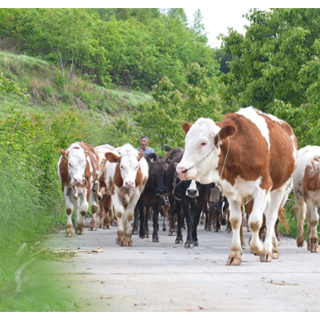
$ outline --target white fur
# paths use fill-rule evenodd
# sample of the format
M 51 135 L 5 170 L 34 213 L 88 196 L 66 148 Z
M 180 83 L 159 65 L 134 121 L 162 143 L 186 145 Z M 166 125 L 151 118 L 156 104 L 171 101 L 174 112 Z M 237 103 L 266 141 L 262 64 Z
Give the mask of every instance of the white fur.
M 270 142 L 269 131 L 266 120 L 260 115 L 259 115 L 253 107 L 248 107 L 246 108 L 242 108 L 236 113 L 243 116 L 248 119 L 260 130 L 261 134 L 266 140 L 268 145 L 268 149 L 270 149 Z M 273 117 L 277 119 L 274 115 Z

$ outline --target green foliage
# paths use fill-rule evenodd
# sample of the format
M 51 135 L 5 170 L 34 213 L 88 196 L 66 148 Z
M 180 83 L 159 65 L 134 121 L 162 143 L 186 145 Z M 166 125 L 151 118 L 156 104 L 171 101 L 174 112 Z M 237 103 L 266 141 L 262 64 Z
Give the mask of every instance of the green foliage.
M 214 55 L 214 50 L 208 46 L 200 11 L 196 13 L 194 25 L 189 29 L 184 9 L 169 9 L 165 14 L 156 9 L 47 9 L 0 9 L 0 35 L 2 39 L 2 46 L 6 48 L 13 47 L 21 53 L 26 52 L 30 55 L 39 56 L 59 66 L 62 75 L 57 81 L 60 85 L 69 83 L 74 73 L 75 68 L 100 85 L 110 88 L 113 84 L 124 85 L 137 90 L 148 90 L 162 78 L 167 75 L 179 88 L 185 80 L 184 75 L 184 68 L 193 62 L 197 62 L 209 71 L 209 76 L 213 77 L 218 67 Z
M 141 129 L 142 133 L 150 137 L 150 145 L 159 153 L 161 153 L 161 146 L 165 143 L 173 147 L 184 146 L 184 134 L 181 128 L 183 123 L 187 121 L 194 122 L 200 117 L 209 117 L 217 121 L 222 119 L 221 109 L 219 99 L 215 96 L 216 88 L 216 83 L 208 77 L 208 72 L 205 68 L 201 68 L 198 63 L 193 63 L 186 69 L 186 81 L 182 87 L 182 91 L 179 91 L 171 81 L 166 76 L 161 80 L 158 85 L 155 85 L 151 94 L 154 99 L 151 103 L 141 104 L 138 111 L 135 112 L 134 120 Z
M 234 100 L 241 106 L 251 105 L 264 111 L 270 112 L 289 122 L 297 135 L 300 147 L 309 144 L 320 145 L 319 132 L 319 116 L 320 105 L 319 58 L 320 48 L 318 36 L 320 31 L 319 18 L 319 9 L 273 9 L 269 12 L 252 9 L 250 13 L 246 15 L 251 24 L 247 29 L 245 37 L 231 29 L 228 36 L 224 37 L 223 51 L 232 57 L 230 64 L 230 72 L 221 76 L 221 80 L 224 85 L 221 89 L 222 98 L 229 103 Z

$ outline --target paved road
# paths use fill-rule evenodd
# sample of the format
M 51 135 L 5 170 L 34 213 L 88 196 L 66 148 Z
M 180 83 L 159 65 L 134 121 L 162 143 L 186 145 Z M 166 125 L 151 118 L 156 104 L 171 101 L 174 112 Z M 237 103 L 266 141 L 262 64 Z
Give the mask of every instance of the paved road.
M 83 236 L 64 237 L 64 231 L 49 236 L 45 245 L 51 248 L 67 249 L 81 251 L 71 259 L 65 259 L 61 262 L 53 262 L 47 272 L 47 278 L 53 278 L 57 286 L 77 293 L 80 298 L 76 301 L 79 311 L 191 311 L 199 312 L 226 311 L 320 311 L 320 254 L 306 252 L 306 248 L 297 248 L 294 239 L 282 236 L 280 248 L 280 258 L 269 263 L 261 263 L 258 257 L 250 254 L 248 246 L 243 253 L 241 266 L 237 267 L 226 266 L 232 236 L 226 232 L 217 233 L 204 231 L 202 225 L 199 225 L 199 246 L 192 249 L 185 249 L 183 245 L 174 244 L 175 237 L 169 237 L 167 232 L 160 231 L 160 243 L 153 243 L 151 239 L 141 239 L 135 235 L 133 239 L 133 247 L 120 247 L 115 244 L 116 226 L 111 230 L 85 231 Z M 87 253 L 82 250 L 102 249 L 106 251 L 98 253 Z M 249 233 L 245 232 L 245 239 L 249 238 Z M 70 306 L 76 302 L 70 299 Z

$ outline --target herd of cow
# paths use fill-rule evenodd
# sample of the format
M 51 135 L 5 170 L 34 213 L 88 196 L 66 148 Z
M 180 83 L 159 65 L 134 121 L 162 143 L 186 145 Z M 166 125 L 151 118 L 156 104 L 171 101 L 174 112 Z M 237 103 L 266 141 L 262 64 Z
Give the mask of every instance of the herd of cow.
M 95 148 L 83 142 L 74 143 L 65 150 L 61 149 L 61 156 L 58 163 L 58 172 L 65 200 L 67 215 L 66 236 L 72 236 L 73 228 L 71 216 L 74 210 L 76 215 L 75 232 L 79 235 L 83 234 L 84 222 L 90 202 L 92 214 L 89 230 L 97 230 L 98 226 L 97 214 L 100 207 L 99 227 L 108 229 L 115 220 L 118 226 L 116 243 L 122 246 L 132 246 L 132 234 L 138 233 L 141 238 L 148 237 L 148 215 L 152 213 L 153 225 L 153 242 L 159 242 L 158 223 L 160 211 L 164 216 L 164 231 L 166 227 L 166 218 L 170 217 L 169 234 L 177 233 L 175 243 L 183 243 L 182 230 L 185 221 L 187 230 L 186 248 L 198 246 L 197 228 L 202 213 L 206 217 L 205 230 L 211 230 L 213 215 L 216 215 L 216 229 L 220 226 L 221 215 L 228 220 L 232 234 L 231 250 L 226 265 L 240 265 L 244 243 L 243 232 L 244 208 L 247 207 L 248 227 L 251 231 L 250 246 L 251 252 L 259 256 L 261 262 L 268 262 L 279 257 L 277 234 L 277 221 L 283 217 L 283 207 L 292 189 L 296 197 L 298 231 L 297 246 L 304 246 L 304 221 L 307 215 L 308 232 L 307 247 L 310 252 L 318 252 L 317 226 L 319 218 L 317 209 L 320 205 L 320 146 L 306 146 L 298 151 L 298 141 L 289 124 L 272 115 L 264 113 L 251 107 L 247 107 L 226 116 L 222 121 L 216 123 L 210 119 L 199 118 L 194 124 L 184 123 L 182 127 L 185 133 L 185 149 L 165 147 L 166 154 L 163 158 L 153 153 L 144 156 L 129 144 L 116 148 L 106 144 Z

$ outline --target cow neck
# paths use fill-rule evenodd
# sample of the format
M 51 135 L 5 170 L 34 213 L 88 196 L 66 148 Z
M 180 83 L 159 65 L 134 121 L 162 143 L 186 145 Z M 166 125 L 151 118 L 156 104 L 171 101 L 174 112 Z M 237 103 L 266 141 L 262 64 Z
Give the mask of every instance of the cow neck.
M 226 154 L 222 168 L 221 175 L 219 175 L 219 181 L 218 183 L 221 187 L 222 194 L 224 194 L 223 192 L 223 188 L 221 183 L 222 179 L 222 176 L 225 168 L 226 162 L 228 156 L 230 145 L 229 137 L 227 138 L 228 142 L 228 145 Z

